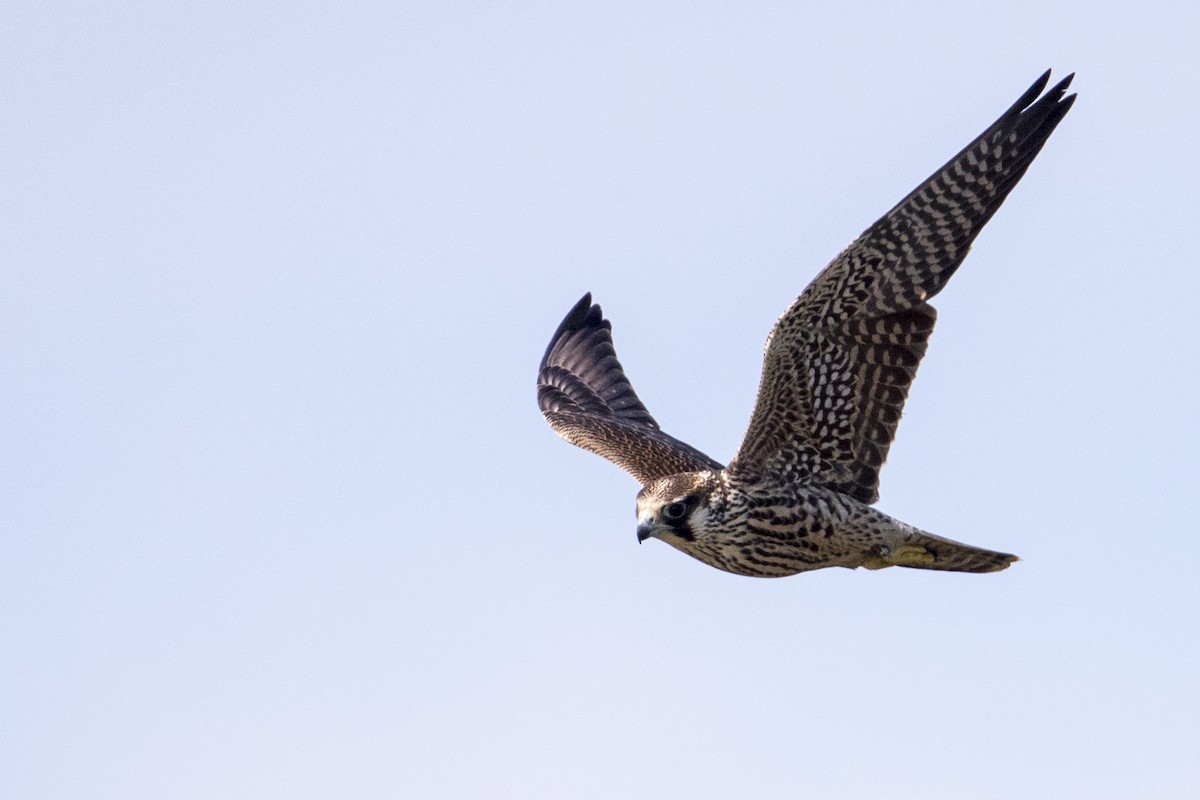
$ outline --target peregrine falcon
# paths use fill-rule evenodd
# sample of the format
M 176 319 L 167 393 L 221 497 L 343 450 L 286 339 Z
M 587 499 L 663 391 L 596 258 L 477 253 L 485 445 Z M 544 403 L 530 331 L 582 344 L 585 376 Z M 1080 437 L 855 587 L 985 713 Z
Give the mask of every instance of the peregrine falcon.
M 728 467 L 664 432 L 637 397 L 615 354 L 609 322 L 587 294 L 574 306 L 554 333 L 540 366 L 536 388 L 540 409 L 556 434 L 615 463 L 644 485 L 637 497 L 637 539 L 657 538 L 714 567 L 744 576 L 777 577 L 830 566 L 877 569 L 892 566 L 967 572 L 1002 571 L 1018 557 L 942 538 L 876 511 L 879 476 L 936 319 L 930 302 L 961 264 L 976 236 L 1009 194 L 1072 105 L 1076 95 L 1064 96 L 1073 74 L 1042 95 L 1049 80 L 1048 70 L 990 127 L 855 240 L 817 276 L 781 316 L 767 338 L 759 393 L 745 438 Z

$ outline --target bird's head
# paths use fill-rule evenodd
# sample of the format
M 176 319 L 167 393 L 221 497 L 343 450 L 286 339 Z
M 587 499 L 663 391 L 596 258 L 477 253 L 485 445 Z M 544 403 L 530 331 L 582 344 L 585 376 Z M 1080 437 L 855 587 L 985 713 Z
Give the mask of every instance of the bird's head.
M 717 476 L 712 470 L 672 475 L 652 481 L 644 486 L 637 496 L 638 536 L 639 543 L 648 538 L 659 538 L 668 543 L 686 550 L 686 545 L 697 540 L 713 522 L 713 508 L 710 501 L 718 482 Z

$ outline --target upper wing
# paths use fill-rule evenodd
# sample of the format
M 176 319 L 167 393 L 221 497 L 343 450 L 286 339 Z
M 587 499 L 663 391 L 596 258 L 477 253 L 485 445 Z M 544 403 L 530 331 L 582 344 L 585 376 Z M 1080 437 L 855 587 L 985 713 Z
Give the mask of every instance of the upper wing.
M 722 465 L 690 446 L 664 433 L 637 397 L 618 360 L 612 343 L 611 326 L 598 305 L 592 305 L 590 292 L 574 306 L 554 333 L 540 366 L 537 385 L 539 407 L 552 428 L 567 441 L 598 454 L 620 466 L 644 484 L 666 475 L 708 469 L 722 469 Z
M 867 230 L 818 275 L 777 322 L 767 341 L 760 388 L 750 426 L 732 466 L 815 476 L 821 483 L 869 504 L 878 498 L 878 473 L 887 456 L 910 387 L 937 316 L 927 301 L 940 291 L 963 260 L 973 240 L 1009 194 L 1075 100 L 1063 95 L 1073 76 L 1069 76 L 1037 100 L 1049 80 L 1049 70 L 986 131 Z

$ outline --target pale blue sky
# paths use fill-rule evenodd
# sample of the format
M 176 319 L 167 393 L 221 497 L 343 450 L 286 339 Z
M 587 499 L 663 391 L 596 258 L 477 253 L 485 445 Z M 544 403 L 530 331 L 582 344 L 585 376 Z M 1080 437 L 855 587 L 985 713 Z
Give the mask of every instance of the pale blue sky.
M 1200 77 L 1196 4 L 840 4 L 822 11 L 800 4 L 8 3 L 0 11 L 0 748 L 0 796 L 7 798 L 648 797 L 1185 798 L 1200 786 L 1200 535 L 1193 510 L 1200 478 L 1196 230 Z M 763 341 L 774 319 L 838 250 L 986 126 L 1046 68 L 1077 73 L 1078 102 L 936 304 L 942 314 L 883 477 L 881 509 L 939 534 L 1022 555 L 1022 562 L 996 576 L 830 570 L 770 582 L 725 575 L 634 533 L 635 482 L 609 463 L 559 441 L 539 418 L 532 391 L 538 358 L 561 316 L 589 289 L 613 321 L 618 350 L 640 395 L 666 429 L 724 461 L 735 451 L 752 407 Z

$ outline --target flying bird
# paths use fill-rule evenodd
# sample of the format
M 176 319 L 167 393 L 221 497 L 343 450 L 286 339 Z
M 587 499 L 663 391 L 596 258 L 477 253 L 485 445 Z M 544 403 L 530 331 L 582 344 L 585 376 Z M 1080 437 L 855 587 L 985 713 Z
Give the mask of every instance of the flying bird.
M 540 366 L 536 388 L 540 409 L 556 434 L 615 463 L 644 485 L 637 497 L 637 539 L 657 538 L 713 567 L 746 576 L 777 577 L 831 566 L 877 569 L 892 566 L 970 572 L 1005 570 L 1018 557 L 942 538 L 895 519 L 871 507 L 878 499 L 879 475 L 937 316 L 930 302 L 961 264 L 976 236 L 1015 186 L 1076 99 L 1065 95 L 1073 74 L 1042 95 L 1051 74 L 1047 70 L 995 123 L 857 238 L 818 275 L 781 316 L 767 338 L 759 393 L 745 438 L 728 467 L 663 431 L 637 396 L 615 353 L 609 321 L 587 293 L 570 311 L 554 333 Z

